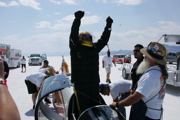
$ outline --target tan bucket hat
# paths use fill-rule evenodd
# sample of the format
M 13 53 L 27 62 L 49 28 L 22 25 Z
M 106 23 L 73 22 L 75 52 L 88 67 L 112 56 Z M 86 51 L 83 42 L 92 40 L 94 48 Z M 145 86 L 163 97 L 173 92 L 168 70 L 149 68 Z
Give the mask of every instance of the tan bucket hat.
M 161 65 L 166 65 L 167 61 L 166 59 L 167 51 L 165 47 L 161 44 L 157 42 L 151 42 L 148 46 L 147 48 L 144 48 L 140 50 L 141 52 L 142 53 L 146 56 L 151 59 L 155 62 Z

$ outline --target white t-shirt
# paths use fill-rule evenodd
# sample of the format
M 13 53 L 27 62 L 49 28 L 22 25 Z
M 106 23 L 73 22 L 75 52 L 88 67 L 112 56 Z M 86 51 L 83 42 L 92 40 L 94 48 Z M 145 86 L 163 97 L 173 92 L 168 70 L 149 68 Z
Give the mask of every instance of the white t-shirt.
M 113 60 L 111 56 L 109 58 L 106 54 L 106 56 L 104 56 L 102 60 L 104 61 L 104 65 L 105 69 L 107 67 L 112 67 L 112 62 Z
M 43 80 L 46 75 L 45 73 L 39 72 L 37 73 L 35 73 L 30 75 L 26 77 L 26 80 L 28 80 L 34 84 L 38 87 L 40 87 L 41 84 Z
M 26 64 L 26 59 L 21 59 L 21 64 Z
M 130 91 L 132 83 L 132 81 L 122 80 L 118 80 L 109 84 L 110 88 L 110 93 L 114 101 L 114 99 L 115 99 L 123 93 L 128 92 Z
M 147 71 L 150 71 L 148 72 L 142 75 L 142 76 L 138 82 L 138 86 L 136 90 L 136 92 L 138 92 L 144 96 L 142 99 L 145 102 L 149 100 L 150 99 L 150 101 L 146 103 L 147 107 L 155 109 L 161 109 L 163 101 L 163 100 L 165 93 L 165 85 L 161 91 L 161 89 L 164 83 L 162 83 L 160 82 L 160 78 L 162 74 L 159 70 L 161 69 L 157 66 L 152 66 L 154 67 L 150 67 Z M 160 119 L 161 111 L 149 109 L 147 109 L 146 116 L 153 119 Z M 155 95 L 160 91 L 160 92 L 156 97 Z M 151 70 L 153 69 L 159 69 L 157 70 Z

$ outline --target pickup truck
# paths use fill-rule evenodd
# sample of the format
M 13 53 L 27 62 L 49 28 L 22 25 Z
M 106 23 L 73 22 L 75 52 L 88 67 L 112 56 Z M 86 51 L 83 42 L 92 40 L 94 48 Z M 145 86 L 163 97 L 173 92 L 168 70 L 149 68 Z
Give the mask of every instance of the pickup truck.
M 47 59 L 46 54 L 41 55 L 39 54 L 31 54 L 29 57 L 29 61 L 28 62 L 29 66 L 32 65 L 42 65 L 42 62 Z

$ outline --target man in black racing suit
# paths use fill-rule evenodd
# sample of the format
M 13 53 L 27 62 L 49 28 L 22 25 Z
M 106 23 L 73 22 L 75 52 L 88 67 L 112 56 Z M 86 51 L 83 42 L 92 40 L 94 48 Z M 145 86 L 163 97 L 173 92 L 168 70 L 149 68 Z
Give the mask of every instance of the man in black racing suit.
M 109 16 L 106 20 L 106 25 L 100 39 L 95 43 L 93 43 L 92 39 L 92 35 L 88 32 L 83 32 L 79 34 L 79 28 L 81 23 L 81 19 L 84 15 L 84 11 L 78 11 L 74 13 L 75 17 L 75 18 L 72 25 L 71 30 L 69 42 L 70 51 L 71 59 L 71 81 L 74 85 L 74 89 L 77 103 L 77 106 L 79 111 L 79 115 L 85 110 L 90 107 L 100 104 L 99 101 L 100 96 L 99 93 L 99 84 L 100 80 L 99 73 L 99 53 L 107 44 L 109 40 L 111 31 L 111 26 L 113 22 L 113 21 Z

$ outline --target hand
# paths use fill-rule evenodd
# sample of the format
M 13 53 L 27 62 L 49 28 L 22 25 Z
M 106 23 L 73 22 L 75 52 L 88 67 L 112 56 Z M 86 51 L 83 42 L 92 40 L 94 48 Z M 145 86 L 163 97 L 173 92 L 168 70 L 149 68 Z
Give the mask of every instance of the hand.
M 74 13 L 75 17 L 75 18 L 80 19 L 84 16 L 84 11 L 78 11 Z
M 111 103 L 109 106 L 112 107 L 117 107 L 116 104 L 116 102 Z
M 109 16 L 108 18 L 107 16 L 106 22 L 109 23 L 113 23 L 113 19 Z

